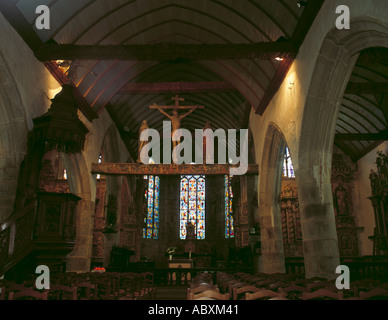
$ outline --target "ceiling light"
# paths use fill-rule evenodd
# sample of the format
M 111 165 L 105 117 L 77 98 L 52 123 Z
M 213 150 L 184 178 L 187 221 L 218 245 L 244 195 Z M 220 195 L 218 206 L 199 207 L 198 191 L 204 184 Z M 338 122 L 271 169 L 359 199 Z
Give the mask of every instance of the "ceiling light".
M 299 1 L 297 4 L 298 7 L 301 8 L 299 7 L 304 7 L 308 5 L 308 2 L 306 1 Z
M 283 61 L 285 59 L 281 57 L 276 57 L 275 60 L 279 61 Z

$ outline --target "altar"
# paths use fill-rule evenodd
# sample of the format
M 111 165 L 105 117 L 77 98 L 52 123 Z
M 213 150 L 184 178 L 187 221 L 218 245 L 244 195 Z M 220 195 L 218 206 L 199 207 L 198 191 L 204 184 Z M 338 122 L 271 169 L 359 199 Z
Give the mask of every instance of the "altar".
M 193 268 L 193 260 L 191 259 L 171 259 L 173 260 L 168 260 L 168 268 L 177 268 L 188 269 Z M 181 281 L 184 281 L 185 279 L 185 273 L 186 275 L 186 279 L 188 281 L 192 280 L 191 279 L 191 275 L 189 271 L 187 274 L 186 274 L 185 271 L 181 276 Z M 176 280 L 176 272 L 171 273 L 173 274 L 169 274 L 169 280 L 172 280 L 174 283 Z

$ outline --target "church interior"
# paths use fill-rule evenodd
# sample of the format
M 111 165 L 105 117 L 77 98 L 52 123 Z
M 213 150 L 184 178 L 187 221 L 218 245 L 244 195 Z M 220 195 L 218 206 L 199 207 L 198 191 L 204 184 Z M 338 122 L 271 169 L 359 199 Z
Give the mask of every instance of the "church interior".
M 0 273 L 0 300 L 32 299 L 49 300 L 255 300 L 263 299 L 292 300 L 326 299 L 345 300 L 388 299 L 388 3 L 384 0 L 365 1 L 313 0 L 242 0 L 110 0 L 1 0 L 0 5 Z M 213 139 L 201 135 L 199 141 L 171 155 L 171 150 L 196 137 L 197 129 L 214 133 Z M 243 153 L 248 163 L 244 174 L 231 174 L 231 169 L 242 165 Z M 49 270 L 49 288 L 43 273 L 37 272 L 39 265 Z M 145 129 L 153 129 L 159 136 L 142 138 Z M 182 129 L 186 134 L 174 141 L 174 134 Z M 148 154 L 142 153 L 152 142 L 156 147 Z M 175 163 L 184 155 L 192 159 Z M 172 125 L 172 132 L 166 132 L 165 124 Z M 231 144 L 232 130 L 236 139 Z

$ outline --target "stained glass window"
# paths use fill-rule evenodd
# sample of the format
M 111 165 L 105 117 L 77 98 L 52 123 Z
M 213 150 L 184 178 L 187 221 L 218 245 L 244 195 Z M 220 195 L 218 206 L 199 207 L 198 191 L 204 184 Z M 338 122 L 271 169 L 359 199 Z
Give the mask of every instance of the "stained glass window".
M 234 220 L 232 215 L 233 211 L 232 207 L 233 201 L 233 193 L 230 179 L 231 180 L 229 175 L 225 175 L 224 179 L 225 185 L 225 238 L 234 238 Z
M 193 176 L 189 175 L 185 176 L 181 175 L 180 202 L 180 239 L 186 239 L 187 234 L 186 233 L 187 224 L 191 222 L 194 226 L 195 234 L 196 239 L 205 239 L 205 176 L 201 175 L 197 175 Z
M 143 238 L 152 239 L 158 239 L 159 233 L 159 192 L 160 180 L 159 176 L 154 176 L 150 175 L 148 176 L 144 176 L 144 179 L 148 180 L 148 187 L 145 191 L 145 198 L 147 205 L 147 212 L 146 216 L 144 220 L 146 226 L 143 230 Z
M 295 175 L 293 166 L 290 153 L 288 147 L 286 147 L 284 156 L 283 171 L 283 177 L 290 178 L 295 178 Z

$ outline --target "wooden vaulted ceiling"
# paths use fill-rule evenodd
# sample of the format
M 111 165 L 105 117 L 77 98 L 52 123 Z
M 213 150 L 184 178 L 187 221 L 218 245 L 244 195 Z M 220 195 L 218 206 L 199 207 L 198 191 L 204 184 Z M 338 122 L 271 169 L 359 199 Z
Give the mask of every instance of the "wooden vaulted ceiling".
M 61 84 L 71 81 L 76 86 L 80 108 L 89 119 L 95 119 L 105 108 L 115 122 L 130 153 L 135 156 L 137 145 L 137 133 L 143 119 L 147 120 L 150 127 L 160 130 L 165 117 L 156 110 L 151 110 L 147 107 L 155 102 L 159 104 L 173 104 L 171 97 L 177 93 L 185 99 L 182 105 L 204 105 L 205 109 L 197 110 L 182 121 L 182 127 L 189 129 L 201 128 L 210 120 L 212 128 L 234 129 L 247 128 L 251 108 L 262 115 L 284 78 L 324 0 L 310 0 L 307 6 L 297 6 L 298 0 L 196 0 L 47 0 L 43 3 L 50 8 L 50 30 L 38 30 L 35 25 L 37 1 L 28 0 L 1 0 L 0 9 L 5 17 L 31 48 L 39 60 L 43 62 Z M 70 68 L 65 75 L 54 61 L 63 60 L 70 62 Z M 284 61 L 276 61 L 275 57 L 282 57 Z
M 355 161 L 359 159 L 367 153 L 376 147 L 383 141 L 388 139 L 388 48 L 368 48 L 360 53 L 359 57 L 355 65 L 342 101 L 337 121 L 335 144 Z

